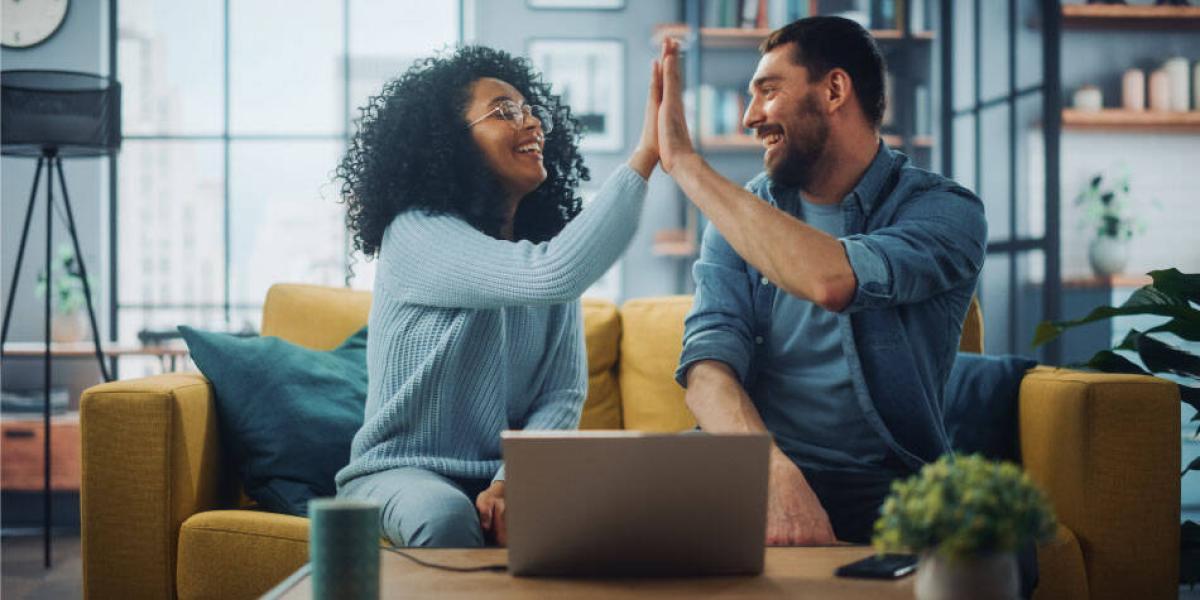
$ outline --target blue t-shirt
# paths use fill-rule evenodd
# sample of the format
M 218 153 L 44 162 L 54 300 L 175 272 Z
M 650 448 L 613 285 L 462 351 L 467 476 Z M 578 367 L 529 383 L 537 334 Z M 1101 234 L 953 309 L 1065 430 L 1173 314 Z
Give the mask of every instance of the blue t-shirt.
M 856 398 L 843 348 L 836 314 L 776 288 L 768 333 L 765 340 L 766 354 L 751 396 L 768 430 L 772 432 L 780 449 L 802 468 L 849 471 L 870 469 L 876 470 L 887 454 L 887 445 L 866 420 Z M 840 204 L 818 205 L 802 200 L 804 220 L 810 225 L 837 238 L 843 235 L 844 216 Z

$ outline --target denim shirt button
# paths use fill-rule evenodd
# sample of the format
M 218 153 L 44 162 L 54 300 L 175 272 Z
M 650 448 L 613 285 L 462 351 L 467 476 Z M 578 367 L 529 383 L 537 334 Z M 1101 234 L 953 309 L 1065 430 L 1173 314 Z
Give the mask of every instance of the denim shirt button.
M 760 281 L 762 285 L 766 286 L 770 283 L 768 279 L 764 276 L 762 276 Z
M 762 336 L 755 336 L 754 340 L 756 344 L 762 344 L 764 340 Z

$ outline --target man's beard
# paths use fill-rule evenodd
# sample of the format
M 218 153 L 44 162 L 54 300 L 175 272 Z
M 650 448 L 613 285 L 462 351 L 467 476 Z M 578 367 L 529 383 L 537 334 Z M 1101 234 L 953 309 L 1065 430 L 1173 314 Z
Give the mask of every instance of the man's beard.
M 805 188 L 812 180 L 816 166 L 824 153 L 829 134 L 829 127 L 826 118 L 819 113 L 817 100 L 809 94 L 804 100 L 799 117 L 796 121 L 797 127 L 792 127 L 793 132 L 785 138 L 786 145 L 780 158 L 774 165 L 766 165 L 767 173 L 771 180 L 783 186 Z

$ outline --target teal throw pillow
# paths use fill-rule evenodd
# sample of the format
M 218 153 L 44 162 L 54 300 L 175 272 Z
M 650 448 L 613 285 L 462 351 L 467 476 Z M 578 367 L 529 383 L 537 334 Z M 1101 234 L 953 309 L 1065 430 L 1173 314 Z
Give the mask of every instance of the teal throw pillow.
M 949 376 L 944 397 L 944 422 L 953 450 L 963 454 L 980 453 L 994 460 L 1020 461 L 1018 437 L 1018 409 L 1020 384 L 1026 372 L 1037 365 L 1036 361 L 1018 356 L 991 356 L 969 353 L 958 353 Z
M 362 424 L 367 386 L 366 349 L 367 330 L 365 326 L 332 351 L 310 350 L 275 337 L 240 337 L 179 326 L 194 361 L 214 386 L 222 443 L 235 464 L 247 495 L 271 512 L 306 516 L 308 499 L 335 495 L 334 475 L 348 463 L 352 438 Z

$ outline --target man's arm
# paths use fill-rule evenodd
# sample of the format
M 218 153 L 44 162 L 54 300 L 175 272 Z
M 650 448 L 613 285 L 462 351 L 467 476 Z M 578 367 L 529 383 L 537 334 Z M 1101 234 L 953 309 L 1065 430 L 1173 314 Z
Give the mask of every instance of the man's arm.
M 731 246 L 749 263 L 753 265 L 780 288 L 792 295 L 809 300 L 827 310 L 838 312 L 851 302 L 856 286 L 855 274 L 840 241 L 773 206 L 719 174 L 699 154 L 691 153 L 677 158 L 671 168 L 671 174 L 684 192 L 723 234 Z
M 799 468 L 772 441 L 770 453 L 767 528 L 767 545 L 818 545 L 835 543 L 836 539 L 828 516 Z M 713 360 L 704 360 L 692 364 L 687 373 L 687 389 L 685 400 L 703 430 L 716 433 L 767 432 L 764 422 L 732 369 L 724 363 Z
M 780 288 L 796 297 L 807 299 L 828 310 L 839 311 L 853 299 L 856 280 L 845 251 L 837 239 L 774 207 L 713 170 L 692 146 L 684 115 L 678 50 L 674 42 L 669 39 L 664 42 L 662 61 L 663 90 L 658 126 L 661 163 L 690 199 L 720 231 L 738 254 Z

